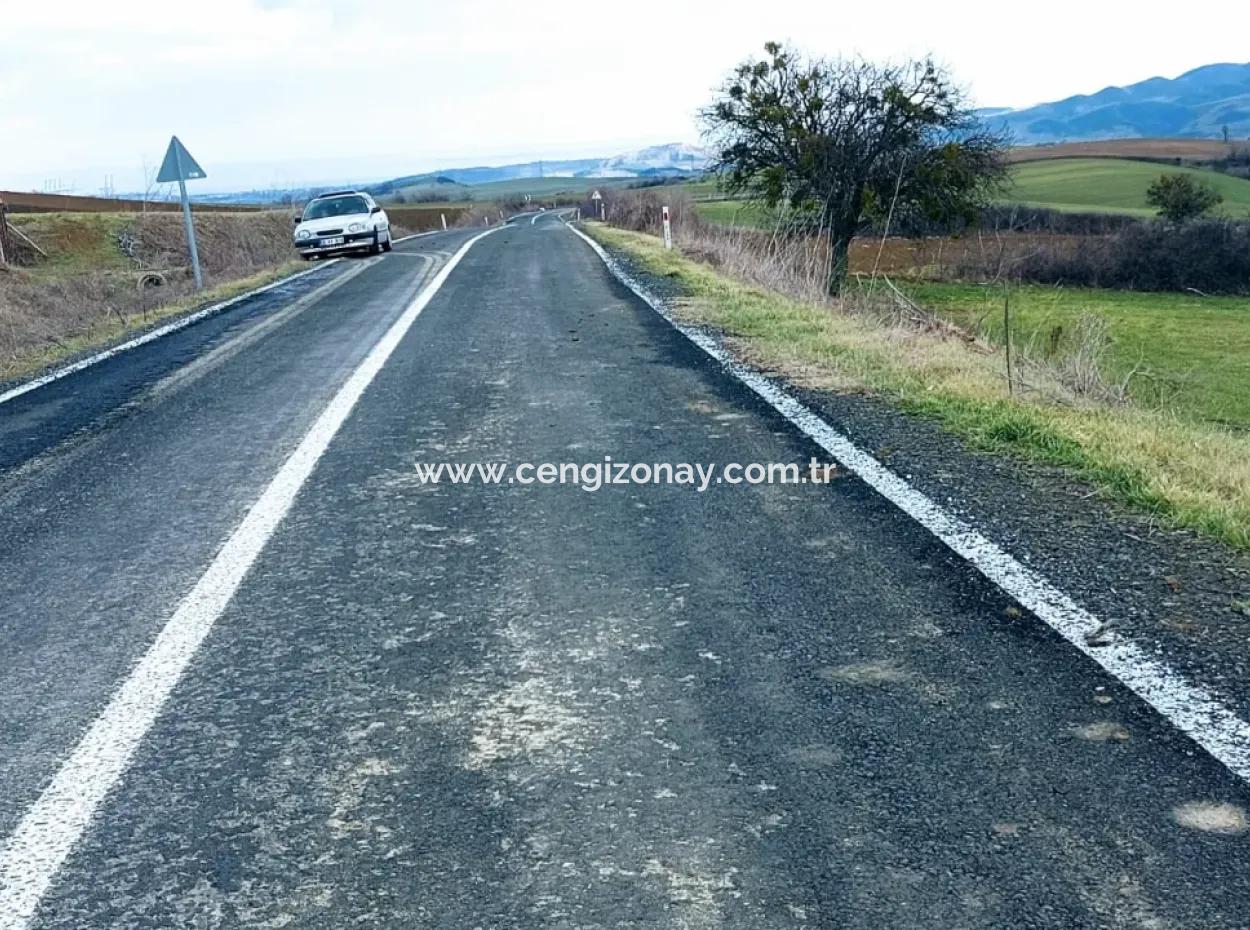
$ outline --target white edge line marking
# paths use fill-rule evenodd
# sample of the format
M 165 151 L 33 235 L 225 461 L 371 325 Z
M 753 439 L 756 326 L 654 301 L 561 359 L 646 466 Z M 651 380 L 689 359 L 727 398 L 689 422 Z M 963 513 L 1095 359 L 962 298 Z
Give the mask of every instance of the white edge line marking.
M 0 404 L 129 350 L 180 330 L 229 308 L 245 300 L 343 261 L 341 257 L 324 260 L 319 266 L 288 275 L 261 287 L 241 293 L 227 300 L 209 306 L 165 325 L 149 331 L 133 339 L 59 369 L 20 384 L 0 394 Z M 431 230 L 393 240 L 394 244 L 453 230 Z
M 397 244 L 431 235 L 447 232 L 451 232 L 456 231 L 456 228 L 450 228 L 446 230 L 440 229 L 436 229 L 409 235 L 396 239 L 392 239 L 392 244 Z
M 531 226 L 535 225 L 538 219 L 549 215 L 557 217 L 557 219 L 563 220 L 564 216 L 570 211 L 567 209 L 560 209 L 556 209 L 541 211 L 533 215 L 531 222 Z
M 499 227 L 481 233 L 461 246 L 383 335 L 327 405 L 152 643 L 0 849 L 0 930 L 26 930 L 42 898 L 104 799 L 122 776 L 138 746 L 159 715 L 165 701 L 291 505 L 304 483 L 355 405 L 420 314 L 470 248 Z
M 193 313 L 156 328 L 128 341 L 64 367 L 20 384 L 0 394 L 0 404 L 99 363 L 117 355 L 185 328 L 255 296 L 319 271 L 326 267 L 341 262 L 340 257 L 323 262 L 319 266 L 285 276 L 265 285 L 203 308 Z
M 1070 643 L 1137 694 L 1242 780 L 1250 783 L 1250 726 L 1211 692 L 1195 684 L 1124 637 L 1108 632 L 1106 646 L 1090 646 L 1086 637 L 1103 625 L 1099 620 L 1038 573 L 1028 568 L 959 518 L 951 514 L 865 452 L 768 377 L 740 362 L 709 334 L 677 321 L 670 312 L 592 238 L 567 223 L 573 232 L 587 242 L 619 280 L 683 334 L 859 478 L 933 534 L 1015 600 L 1061 634 Z

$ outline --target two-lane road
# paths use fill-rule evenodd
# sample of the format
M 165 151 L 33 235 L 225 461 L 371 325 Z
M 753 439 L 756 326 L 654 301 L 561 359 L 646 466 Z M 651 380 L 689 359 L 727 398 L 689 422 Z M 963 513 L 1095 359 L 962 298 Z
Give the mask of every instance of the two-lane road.
M 12 889 L 39 886 L 33 913 L 0 913 L 0 928 L 432 927 L 1240 928 L 1250 925 L 1250 839 L 1181 824 L 1196 804 L 1250 805 L 1246 786 L 1065 642 L 852 476 L 803 485 L 612 486 L 422 483 L 416 466 L 447 463 L 802 463 L 821 452 L 612 278 L 596 254 L 552 215 L 522 220 L 476 241 L 448 273 L 446 263 L 478 230 L 416 239 L 381 260 L 339 263 L 271 295 L 0 405 L 0 837 L 26 826 L 32 844 L 0 853 L 0 901 L 31 901 Z M 42 836 L 28 816 L 148 650 L 240 533 L 363 370 L 362 393 L 326 439 L 261 548 L 87 822 L 52 815 Z M 69 830 L 73 841 L 62 863 L 39 854 Z M 107 771 L 104 744 L 76 779 Z M 405 317 L 430 282 L 421 315 Z

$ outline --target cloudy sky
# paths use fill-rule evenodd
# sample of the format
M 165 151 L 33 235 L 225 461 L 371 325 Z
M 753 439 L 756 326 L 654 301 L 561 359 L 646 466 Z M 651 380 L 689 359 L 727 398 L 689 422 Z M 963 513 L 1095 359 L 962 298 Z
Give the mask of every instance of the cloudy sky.
M 858 2 L 778 0 L 632 0 L 626 3 L 480 0 L 75 0 L 0 0 L 0 188 L 39 189 L 50 178 L 81 193 L 97 192 L 109 173 L 118 191 L 141 188 L 144 166 L 158 163 L 171 133 L 177 133 L 211 176 L 198 189 L 373 178 L 444 167 L 556 157 L 605 156 L 651 143 L 698 140 L 694 113 L 728 69 L 772 38 L 792 41 L 811 53 L 895 58 L 931 52 L 950 67 L 980 105 L 1024 105 L 1160 75 L 1171 76 L 1205 63 L 1248 59 L 1246 6 L 1228 3 L 1226 29 L 1174 29 L 1174 15 L 1151 12 L 1156 3 L 1052 0 L 1020 22 L 1003 2 Z

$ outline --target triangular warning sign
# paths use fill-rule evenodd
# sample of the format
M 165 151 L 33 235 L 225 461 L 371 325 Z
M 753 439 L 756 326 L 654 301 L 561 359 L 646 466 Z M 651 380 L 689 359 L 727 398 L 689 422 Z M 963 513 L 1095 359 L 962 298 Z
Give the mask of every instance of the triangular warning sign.
M 204 179 L 207 175 L 175 135 L 171 140 L 156 179 L 158 183 L 176 182 L 180 180 Z

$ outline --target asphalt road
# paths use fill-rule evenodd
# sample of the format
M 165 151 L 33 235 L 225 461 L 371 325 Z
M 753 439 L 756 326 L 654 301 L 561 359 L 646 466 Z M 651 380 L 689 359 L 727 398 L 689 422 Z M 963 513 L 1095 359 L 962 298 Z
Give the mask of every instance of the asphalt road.
M 475 243 L 451 272 L 352 409 L 29 918 L 0 914 L 0 927 L 47 928 L 893 928 L 1243 928 L 1250 925 L 1250 835 L 1224 831 L 1250 804 L 1246 786 L 1125 689 L 852 476 L 808 485 L 677 487 L 422 484 L 414 466 L 442 462 L 808 462 L 817 448 L 617 283 L 587 245 L 550 216 L 518 222 Z M 0 837 L 12 833 L 252 506 L 375 345 L 474 230 L 414 239 L 381 259 L 342 262 L 218 316 L 0 405 Z

